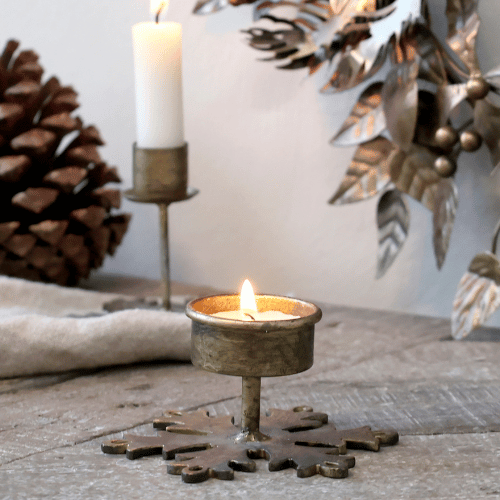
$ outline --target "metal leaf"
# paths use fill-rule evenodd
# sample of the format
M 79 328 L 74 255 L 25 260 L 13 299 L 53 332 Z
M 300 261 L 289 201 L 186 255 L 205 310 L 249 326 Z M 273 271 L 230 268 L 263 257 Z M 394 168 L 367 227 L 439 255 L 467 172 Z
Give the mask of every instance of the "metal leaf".
M 336 135 L 331 141 L 331 144 L 338 146 L 348 146 L 368 141 L 378 136 L 386 127 L 385 116 L 383 111 L 381 94 L 382 84 L 380 81 L 369 86 L 361 95 L 358 101 L 352 109 L 350 115 Z
M 392 264 L 400 251 L 407 237 L 409 228 L 410 218 L 408 205 L 406 201 L 398 190 L 392 189 L 385 192 L 379 201 L 377 211 L 378 239 L 379 242 L 377 260 L 377 270 L 376 279 L 381 278 Z
M 229 0 L 199 0 L 196 4 L 193 11 L 196 14 L 204 15 L 213 13 L 217 12 L 221 10 L 229 5 Z
M 474 128 L 481 136 L 489 149 L 493 165 L 495 168 L 500 162 L 500 108 L 491 103 L 487 96 L 485 99 L 476 101 L 474 108 Z
M 316 31 L 325 22 L 331 17 L 331 11 L 327 0 L 257 0 L 257 4 L 254 11 L 254 21 L 264 18 L 278 20 L 285 23 L 290 22 L 295 23 L 307 31 Z
M 500 263 L 495 255 L 490 252 L 486 252 L 475 256 L 469 267 L 468 272 L 464 274 L 459 284 L 453 304 L 453 308 L 451 320 L 452 332 L 453 337 L 458 340 L 467 336 L 470 332 L 483 324 L 500 305 Z
M 415 131 L 417 115 L 418 89 L 416 81 L 418 70 L 418 64 L 414 61 L 408 61 L 393 67 L 388 74 L 383 86 L 381 93 L 387 128 L 394 142 L 403 150 L 408 150 L 413 139 Z
M 265 19 L 281 27 L 276 30 L 268 30 L 259 28 L 252 28 L 246 31 L 250 36 L 249 42 L 252 47 L 261 50 L 274 52 L 273 56 L 263 60 L 286 60 L 286 64 L 277 67 L 281 69 L 293 69 L 309 67 L 311 72 L 317 70 L 322 63 L 333 56 L 333 52 L 325 45 L 322 45 L 321 37 L 317 40 L 312 34 L 317 32 L 331 18 L 331 12 L 327 0 L 282 0 L 266 1 L 258 0 L 255 10 L 254 20 Z M 275 11 L 280 12 L 285 9 L 285 13 L 280 16 L 275 15 Z M 328 40 L 329 45 L 332 40 Z
M 402 35 L 400 43 L 407 59 L 415 59 L 413 54 L 417 54 L 420 58 L 419 63 L 419 71 L 418 78 L 424 80 L 434 83 L 437 85 L 442 85 L 449 80 L 446 75 L 445 62 L 446 54 L 443 50 L 441 44 L 427 27 L 421 24 L 412 24 Z
M 321 93 L 329 94 L 347 90 L 356 86 L 374 75 L 383 65 L 387 56 L 387 46 L 382 46 L 374 59 L 364 57 L 359 49 L 353 49 L 342 55 L 337 65 L 333 74 L 327 83 L 321 89 Z
M 382 137 L 380 137 L 359 146 L 356 152 L 341 184 L 334 196 L 330 199 L 329 203 L 340 205 L 357 201 L 369 198 L 380 192 L 390 182 L 390 173 L 393 163 L 400 163 L 403 153 L 388 140 Z
M 494 91 L 499 92 L 500 90 L 500 66 L 497 67 L 489 71 L 484 75 L 483 76 L 486 81 L 492 86 Z
M 408 154 L 404 155 L 401 161 L 392 163 L 391 173 L 391 180 L 400 191 L 407 194 L 420 202 L 430 210 L 434 212 L 438 198 L 438 187 L 442 179 L 432 167 L 436 157 L 430 150 L 417 144 L 413 144 Z
M 450 179 L 443 179 L 437 185 L 433 215 L 433 245 L 438 269 L 441 269 L 448 249 L 458 203 L 458 193 L 455 183 Z
M 350 29 L 368 29 L 369 23 L 380 20 L 392 14 L 397 7 L 396 0 L 384 0 L 382 3 L 375 0 L 333 0 L 330 4 L 332 8 L 333 15 L 342 19 L 342 25 L 338 28 L 343 30 L 348 24 Z
M 331 0 L 330 3 L 334 15 L 340 15 L 347 6 L 349 4 L 350 4 L 354 3 L 350 0 Z
M 476 40 L 480 22 L 477 12 L 477 0 L 447 0 L 446 14 L 448 18 L 448 34 L 446 40 L 451 49 L 456 53 L 472 74 L 473 73 L 480 72 L 476 50 Z
M 304 31 L 293 25 L 291 29 L 270 31 L 265 29 L 257 28 L 252 28 L 242 32 L 250 34 L 249 45 L 254 48 L 263 51 L 273 51 L 277 54 L 284 53 L 282 52 L 296 51 L 298 46 L 304 43 L 306 38 Z
M 265 10 L 268 12 L 273 9 L 284 7 L 295 7 L 300 13 L 312 16 L 324 21 L 330 17 L 330 11 L 326 2 L 326 1 L 318 0 L 314 1 L 310 0 L 274 0 L 270 1 L 262 1 L 255 9 L 260 11 Z M 244 3 L 250 3 L 249 1 Z
M 467 83 L 461 83 L 459 84 L 443 85 L 439 87 L 436 93 L 437 102 L 439 117 L 439 125 L 442 126 L 447 123 L 452 111 L 462 102 L 467 98 Z

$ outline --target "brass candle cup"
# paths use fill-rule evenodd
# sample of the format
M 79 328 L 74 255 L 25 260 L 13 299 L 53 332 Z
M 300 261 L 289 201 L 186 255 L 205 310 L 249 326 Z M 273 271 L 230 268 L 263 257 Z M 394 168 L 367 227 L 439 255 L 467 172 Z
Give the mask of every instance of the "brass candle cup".
M 259 313 L 274 310 L 299 317 L 294 319 L 274 321 L 240 321 L 211 316 L 219 312 L 239 309 L 240 295 L 217 295 L 191 301 L 186 308 L 186 314 L 192 321 L 191 350 L 192 363 L 198 367 L 211 372 L 242 377 L 242 404 L 241 433 L 236 437 L 236 441 L 262 441 L 268 438 L 259 431 L 261 377 L 269 377 L 291 375 L 305 371 L 313 365 L 314 325 L 321 319 L 322 311 L 313 304 L 296 299 L 269 295 L 257 295 L 256 300 Z
M 187 182 L 188 146 L 185 142 L 181 147 L 159 149 L 139 148 L 135 143 L 133 147 L 133 192 L 138 198 L 142 198 L 158 200 L 163 202 L 166 200 L 173 201 L 182 199 L 186 196 L 187 188 Z M 137 201 L 146 201 L 141 199 Z

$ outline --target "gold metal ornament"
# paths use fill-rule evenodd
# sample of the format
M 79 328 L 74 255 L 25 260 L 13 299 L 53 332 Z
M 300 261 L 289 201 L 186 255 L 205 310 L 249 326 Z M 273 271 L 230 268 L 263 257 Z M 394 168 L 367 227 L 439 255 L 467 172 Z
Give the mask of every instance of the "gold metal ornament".
M 452 324 L 452 336 L 458 340 L 463 339 L 475 329 L 484 324 L 500 305 L 500 262 L 496 255 L 497 247 L 497 240 L 500 233 L 500 221 L 494 232 L 491 252 L 486 252 L 476 255 L 470 264 L 468 270 L 461 279 L 454 300 L 451 320 Z
M 454 145 L 458 142 L 459 138 L 458 134 L 454 128 L 449 125 L 440 127 L 436 130 L 435 137 L 436 143 L 439 148 L 450 153 Z
M 460 144 L 463 150 L 468 152 L 472 152 L 477 151 L 481 147 L 482 143 L 482 137 L 476 132 L 472 130 L 468 130 L 460 133 Z
M 267 61 L 276 62 L 279 69 L 307 69 L 310 75 L 322 68 L 326 76 L 321 92 L 332 95 L 365 84 L 349 116 L 331 141 L 334 146 L 358 146 L 344 179 L 329 203 L 339 205 L 383 195 L 389 189 L 397 189 L 401 198 L 408 194 L 433 212 L 435 243 L 449 240 L 456 209 L 457 189 L 452 179 L 461 153 L 476 151 L 483 141 L 490 151 L 494 168 L 500 163 L 500 108 L 489 95 L 500 94 L 500 67 L 482 73 L 476 51 L 476 42 L 480 25 L 476 0 L 446 0 L 443 4 L 448 23 L 446 36 L 442 39 L 432 30 L 431 15 L 426 0 L 407 1 L 403 0 L 255 0 L 198 0 L 194 13 L 206 14 L 243 4 L 253 4 L 255 26 L 246 30 L 250 46 L 267 54 Z M 396 244 L 390 254 L 377 269 L 377 277 L 382 277 L 393 261 L 401 244 Z M 446 254 L 447 244 L 435 249 L 437 267 L 442 267 Z M 379 237 L 379 255 L 386 255 L 387 240 Z M 458 123 L 452 112 L 461 107 L 460 117 L 468 115 L 464 123 Z M 465 131 L 473 123 L 473 131 Z
M 407 201 L 397 189 L 388 189 L 379 200 L 377 212 L 377 220 L 379 240 L 379 249 L 377 267 L 377 277 L 383 276 L 398 254 L 407 238 L 410 220 L 410 215 Z
M 486 80 L 481 76 L 471 78 L 467 83 L 466 86 L 467 95 L 469 99 L 476 100 L 484 99 L 490 91 L 490 86 Z
M 447 156 L 441 156 L 435 159 L 434 168 L 438 174 L 442 177 L 447 178 L 452 176 L 455 174 L 457 167 L 456 163 Z

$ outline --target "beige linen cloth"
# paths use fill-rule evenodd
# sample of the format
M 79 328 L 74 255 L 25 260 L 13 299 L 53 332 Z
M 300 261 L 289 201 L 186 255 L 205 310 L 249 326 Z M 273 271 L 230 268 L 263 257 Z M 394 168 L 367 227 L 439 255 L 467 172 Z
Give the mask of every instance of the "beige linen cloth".
M 103 314 L 103 304 L 121 296 L 31 282 L 20 279 L 0 276 L 0 378 L 59 372 L 77 369 L 85 369 L 157 359 L 190 360 L 190 337 L 191 321 L 182 313 L 141 309 L 125 310 L 92 317 L 77 317 L 87 314 Z

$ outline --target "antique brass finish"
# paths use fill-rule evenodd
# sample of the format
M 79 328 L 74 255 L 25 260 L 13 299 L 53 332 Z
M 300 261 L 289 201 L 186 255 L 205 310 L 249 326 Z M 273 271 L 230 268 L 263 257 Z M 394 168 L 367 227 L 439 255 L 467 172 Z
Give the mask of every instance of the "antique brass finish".
M 171 200 L 184 197 L 187 189 L 187 160 L 188 146 L 186 142 L 183 146 L 175 148 L 163 149 L 148 149 L 138 148 L 134 143 L 133 150 L 133 179 L 134 191 L 138 193 L 143 193 L 149 196 L 162 196 L 164 200 L 165 197 Z
M 263 432 L 269 437 L 265 440 L 245 441 L 235 441 L 234 436 L 239 429 L 233 418 L 228 416 L 210 417 L 207 411 L 200 410 L 195 412 L 169 411 L 163 416 L 154 420 L 153 427 L 159 430 L 157 436 L 125 435 L 123 439 L 108 440 L 102 443 L 101 450 L 108 454 L 125 454 L 128 459 L 137 459 L 144 456 L 161 454 L 165 460 L 174 460 L 167 464 L 167 474 L 181 475 L 185 483 L 199 483 L 211 478 L 230 480 L 234 478 L 234 471 L 256 472 L 255 459 L 266 459 L 269 463 L 268 467 L 271 472 L 295 467 L 298 477 L 305 478 L 318 474 L 330 478 L 344 478 L 348 476 L 348 469 L 355 466 L 354 456 L 346 455 L 347 449 L 361 449 L 378 452 L 381 446 L 389 446 L 398 443 L 398 434 L 393 431 L 373 431 L 368 427 L 344 430 L 337 430 L 324 413 L 316 413 L 309 407 L 296 407 L 290 410 L 271 409 L 262 419 Z
M 168 235 L 168 206 L 172 203 L 187 200 L 199 193 L 197 189 L 187 187 L 187 155 L 188 147 L 186 143 L 180 147 L 164 149 L 148 149 L 138 148 L 134 143 L 133 150 L 133 188 L 123 193 L 130 201 L 142 203 L 151 203 L 159 205 L 160 215 L 160 235 L 161 269 L 163 289 L 163 306 L 167 311 L 171 309 L 170 265 Z
M 457 142 L 459 138 L 457 131 L 452 127 L 448 125 L 440 127 L 436 130 L 435 135 L 435 140 L 438 147 L 447 152 L 451 152 L 454 146 Z
M 260 405 L 261 381 L 261 377 L 242 377 L 242 395 L 241 418 L 241 430 L 234 440 L 237 442 L 261 442 L 270 439 L 270 437 L 262 433 L 259 428 L 260 424 Z
M 189 303 L 185 313 L 193 320 L 192 331 L 191 355 L 193 364 L 205 370 L 222 374 L 246 377 L 272 377 L 296 374 L 308 369 L 313 365 L 314 324 L 321 319 L 321 310 L 314 305 L 300 300 L 277 296 L 261 295 L 256 296 L 257 307 L 260 312 L 275 310 L 300 317 L 290 320 L 269 322 L 228 320 L 212 316 L 216 312 L 239 309 L 239 295 L 218 295 L 195 300 Z
M 475 76 L 468 80 L 466 84 L 466 88 L 467 94 L 469 98 L 475 100 L 479 100 L 485 98 L 489 92 L 491 88 L 490 84 L 479 74 L 479 76 Z
M 265 441 L 269 438 L 259 430 L 261 378 L 296 374 L 309 369 L 313 363 L 314 335 L 314 326 L 321 318 L 321 310 L 313 304 L 286 297 L 263 295 L 256 295 L 257 309 L 261 312 L 274 310 L 300 317 L 291 320 L 264 322 L 260 321 L 244 321 L 224 319 L 212 316 L 214 313 L 240 309 L 239 295 L 217 295 L 194 300 L 187 305 L 186 314 L 193 320 L 191 341 L 191 357 L 194 365 L 211 372 L 242 377 L 242 400 L 241 431 L 236 438 L 237 442 Z
M 167 465 L 167 474 L 181 475 L 184 482 L 197 483 L 212 478 L 230 480 L 234 478 L 234 471 L 255 472 L 256 465 L 253 459 L 262 458 L 269 461 L 269 471 L 277 471 L 292 467 L 297 470 L 297 476 L 303 478 L 318 474 L 331 478 L 345 478 L 355 463 L 354 457 L 345 455 L 347 448 L 352 448 L 379 451 L 380 446 L 397 444 L 399 437 L 395 431 L 373 431 L 368 427 L 338 431 L 325 413 L 314 413 L 312 408 L 305 406 L 296 407 L 291 410 L 272 409 L 261 418 L 260 407 L 261 377 L 289 375 L 309 369 L 313 362 L 314 325 L 321 319 L 321 310 L 314 305 L 300 300 L 277 296 L 261 295 L 256 296 L 257 309 L 261 312 L 276 310 L 299 317 L 293 319 L 274 321 L 242 321 L 213 317 L 214 313 L 239 309 L 239 295 L 217 295 L 194 300 L 187 305 L 186 313 L 192 320 L 192 360 L 194 365 L 208 371 L 242 377 L 242 400 L 240 425 L 230 416 L 209 417 L 208 411 L 200 410 L 196 412 L 169 411 L 153 421 L 153 427 L 160 430 L 156 437 L 125 435 L 124 439 L 109 440 L 101 444 L 102 452 L 110 454 L 126 454 L 127 458 L 134 459 L 148 455 L 161 454 L 165 460 L 175 460 Z
M 477 150 L 481 147 L 482 143 L 482 137 L 478 133 L 473 130 L 464 130 L 460 135 L 460 144 L 463 150 L 469 152 L 473 152 Z
M 434 165 L 435 170 L 441 177 L 446 178 L 451 177 L 456 171 L 457 166 L 455 162 L 447 156 L 442 155 L 436 158 Z

